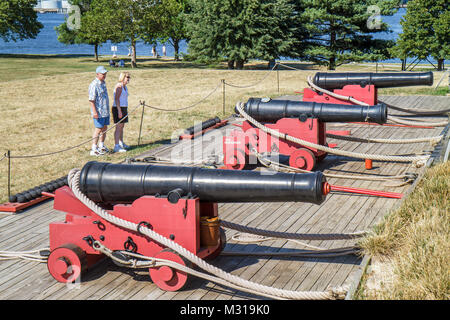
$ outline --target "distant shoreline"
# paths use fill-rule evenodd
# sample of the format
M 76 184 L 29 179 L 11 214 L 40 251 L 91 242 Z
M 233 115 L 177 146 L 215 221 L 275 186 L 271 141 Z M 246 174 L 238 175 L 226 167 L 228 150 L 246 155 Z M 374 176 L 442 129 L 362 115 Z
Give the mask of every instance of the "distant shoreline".
M 88 57 L 94 58 L 94 54 L 27 54 L 5 53 L 0 53 L 0 58 L 28 58 L 32 59 L 47 58 L 79 58 Z M 138 55 L 137 60 L 144 59 L 165 60 L 169 60 L 175 57 L 171 56 L 168 56 L 156 58 L 150 55 Z M 115 60 L 122 59 L 131 59 L 131 57 L 124 55 L 117 55 L 114 59 L 109 55 L 98 55 L 99 59 L 103 60 L 107 60 L 111 59 Z M 309 63 L 314 64 L 311 62 L 298 59 L 288 59 L 284 60 L 280 59 L 275 59 L 282 63 L 287 63 L 291 62 L 298 63 Z M 344 65 L 376 66 L 377 62 L 367 61 L 369 62 L 348 63 Z M 378 66 L 382 68 L 382 65 L 397 66 L 401 66 L 401 62 L 378 62 Z M 423 68 L 432 68 L 433 66 L 429 63 L 424 62 L 416 65 L 416 67 Z M 265 62 L 265 60 L 251 59 L 251 61 L 258 61 Z M 446 65 L 449 65 L 450 63 L 446 61 Z M 181 62 L 184 59 L 180 58 Z

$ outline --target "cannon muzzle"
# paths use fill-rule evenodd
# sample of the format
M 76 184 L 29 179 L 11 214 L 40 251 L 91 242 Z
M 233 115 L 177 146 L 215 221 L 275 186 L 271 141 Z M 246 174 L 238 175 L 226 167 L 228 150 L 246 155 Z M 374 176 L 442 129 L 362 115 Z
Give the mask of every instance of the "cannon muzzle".
M 250 98 L 243 108 L 245 112 L 257 121 L 273 123 L 283 118 L 298 118 L 303 121 L 307 118 L 317 118 L 322 122 L 362 122 L 367 121 L 382 124 L 386 123 L 387 119 L 387 106 L 382 103 L 372 106 L 329 104 L 312 102 L 283 100 L 272 100 L 256 98 Z
M 432 86 L 433 82 L 433 72 L 413 73 L 337 73 L 333 73 L 319 72 L 314 75 L 313 82 L 314 84 L 324 89 L 340 89 L 347 85 L 359 85 L 363 87 L 367 85 L 374 85 L 378 88 L 399 87 L 409 86 L 426 85 Z
M 80 190 L 93 201 L 105 203 L 130 203 L 142 196 L 149 195 L 167 196 L 170 202 L 175 203 L 182 196 L 197 196 L 201 201 L 212 202 L 282 202 L 287 201 L 319 204 L 323 202 L 329 190 L 325 177 L 321 172 L 303 173 L 278 173 L 264 174 L 254 171 L 242 171 L 215 169 L 207 169 L 196 167 L 114 164 L 97 162 L 93 161 L 86 164 L 83 168 L 80 175 Z

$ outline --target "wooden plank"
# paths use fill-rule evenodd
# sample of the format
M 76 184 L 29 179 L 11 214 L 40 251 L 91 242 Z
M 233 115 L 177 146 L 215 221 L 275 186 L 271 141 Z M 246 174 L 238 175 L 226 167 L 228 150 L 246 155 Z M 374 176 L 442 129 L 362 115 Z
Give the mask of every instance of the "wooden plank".
M 224 287 L 199 279 L 193 279 L 193 288 L 181 292 L 167 293 L 157 288 L 149 279 L 147 271 L 132 272 L 116 268 L 108 262 L 91 271 L 86 282 L 81 283 L 81 289 L 69 291 L 65 285 L 57 282 L 49 275 L 45 264 L 21 261 L 1 261 L 0 266 L 0 299 L 191 299 L 265 299 L 260 297 Z M 371 227 L 398 202 L 398 200 L 336 194 L 332 194 L 322 206 L 294 203 L 261 204 L 257 203 L 239 204 L 219 204 L 221 219 L 256 227 L 289 232 L 350 232 Z M 259 283 L 293 290 L 324 290 L 329 286 L 341 285 L 350 282 L 361 264 L 351 256 L 331 259 L 239 257 L 219 257 L 211 263 L 227 271 Z M 65 213 L 59 213 L 52 209 L 52 201 L 39 206 L 31 208 L 18 215 L 0 216 L 0 241 L 2 249 L 13 250 L 33 249 L 48 242 L 48 224 L 54 221 L 62 221 Z M 367 126 L 348 124 L 354 136 L 393 137 L 407 137 L 430 136 L 439 134 L 442 128 L 430 129 L 415 129 L 400 127 Z M 339 149 L 378 153 L 407 153 L 433 149 L 426 143 L 410 145 L 368 146 L 339 140 Z M 404 97 L 388 96 L 379 98 L 388 103 L 405 107 L 435 109 L 448 108 L 448 98 L 438 97 Z M 282 252 L 292 250 L 299 246 L 285 240 L 270 240 L 261 245 L 244 245 L 231 241 L 227 243 L 226 250 L 235 250 L 251 252 L 259 252 L 266 250 Z M 343 157 L 329 156 L 324 163 L 325 172 L 365 172 L 362 160 Z M 381 162 L 374 162 L 375 167 L 370 173 L 395 174 L 399 171 L 423 172 L 424 168 L 418 169 L 408 164 Z M 208 148 L 215 149 L 219 139 L 196 140 L 187 146 L 196 157 L 208 157 Z M 380 182 L 356 181 L 334 178 L 328 180 L 336 184 L 384 190 L 385 186 Z M 333 247 L 353 244 L 353 240 L 328 241 L 304 241 L 310 244 L 328 247 Z M 170 155 L 174 145 L 160 147 L 155 153 Z M 236 231 L 226 230 L 227 237 L 231 237 Z M 398 191 L 409 189 L 406 185 Z M 340 129 L 344 126 L 329 125 Z
M 334 203 L 337 205 L 334 207 L 338 208 L 339 206 L 339 204 L 336 204 L 335 200 L 334 202 L 330 202 L 333 203 Z M 350 202 L 349 203 L 347 199 L 345 199 L 345 203 L 349 204 Z M 343 212 L 347 212 L 345 209 L 345 207 L 343 211 L 342 209 Z M 313 229 L 310 229 L 310 231 L 311 233 Z M 319 225 L 321 224 L 317 223 L 318 226 L 321 226 Z M 330 230 L 325 230 L 328 231 Z M 351 205 L 353 205 L 352 203 Z M 336 231 L 335 229 L 334 231 Z

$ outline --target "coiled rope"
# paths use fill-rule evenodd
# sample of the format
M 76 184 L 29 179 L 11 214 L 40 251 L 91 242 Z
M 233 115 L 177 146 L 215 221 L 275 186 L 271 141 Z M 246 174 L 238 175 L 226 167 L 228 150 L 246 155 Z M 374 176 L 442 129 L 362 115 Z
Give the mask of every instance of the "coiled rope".
M 246 120 L 251 123 L 256 127 L 269 134 L 273 136 L 299 144 L 312 148 L 316 148 L 317 149 L 325 152 L 342 156 L 383 161 L 412 162 L 418 167 L 423 166 L 426 162 L 430 156 L 407 156 L 385 155 L 370 154 L 364 153 L 359 153 L 351 152 L 343 150 L 336 150 L 332 148 L 325 146 L 312 143 L 308 141 L 297 138 L 267 127 L 263 125 L 248 115 L 243 109 L 243 103 L 239 101 L 236 105 L 236 108 L 242 117 Z
M 298 291 L 284 290 L 259 284 L 237 277 L 209 264 L 178 244 L 163 236 L 144 226 L 140 226 L 139 231 L 153 240 L 175 251 L 194 264 L 206 271 L 225 281 L 227 286 L 238 287 L 243 291 L 252 292 L 256 292 L 261 295 L 264 295 L 279 299 L 303 299 L 312 300 L 335 299 L 341 299 L 345 297 L 346 288 L 333 288 L 327 291 Z M 80 169 L 74 169 L 69 172 L 68 179 L 69 185 L 77 198 L 90 209 L 102 218 L 109 222 L 132 231 L 138 231 L 138 224 L 115 217 L 96 204 L 80 191 L 79 183 Z M 178 266 L 173 267 L 178 269 Z

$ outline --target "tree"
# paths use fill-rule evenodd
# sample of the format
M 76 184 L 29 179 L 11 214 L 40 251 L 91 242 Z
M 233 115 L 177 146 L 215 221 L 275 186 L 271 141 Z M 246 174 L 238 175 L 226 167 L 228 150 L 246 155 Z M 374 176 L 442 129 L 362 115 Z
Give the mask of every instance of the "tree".
M 107 0 L 84 0 L 85 9 L 84 12 L 82 10 L 80 29 L 78 30 L 68 32 L 70 34 L 75 32 L 76 35 L 74 39 L 75 43 L 83 43 L 90 44 L 94 46 L 96 61 L 98 61 L 98 47 L 109 40 L 113 42 L 122 42 L 123 38 L 119 24 L 118 19 L 114 10 L 116 2 Z
M 190 39 L 189 46 L 191 56 L 198 60 L 203 61 L 222 59 L 227 59 L 229 68 L 235 68 L 242 69 L 245 62 L 252 58 L 268 59 L 269 60 L 278 58 L 282 55 L 288 53 L 294 42 L 293 35 L 289 22 L 292 17 L 293 11 L 292 6 L 288 4 L 288 0 L 192 0 L 191 13 L 187 15 L 187 28 Z
M 131 64 L 133 68 L 137 67 L 136 52 L 136 45 L 137 41 L 151 38 L 155 31 L 154 29 L 156 24 L 150 19 L 153 15 L 158 2 L 146 0 L 92 0 L 91 9 L 87 15 L 87 20 L 90 26 L 91 35 L 94 36 L 96 32 L 102 37 L 107 34 L 108 39 L 114 42 L 129 42 L 132 48 L 131 57 Z M 85 24 L 83 19 L 82 24 Z
M 164 42 L 168 41 L 174 48 L 175 53 L 174 57 L 177 62 L 179 59 L 179 54 L 180 42 L 188 37 L 185 22 L 185 14 L 189 12 L 188 0 L 161 0 L 161 4 L 158 6 L 157 17 L 154 18 L 160 22 L 152 29 L 155 30 L 160 29 L 158 33 L 158 38 L 161 38 Z
M 36 38 L 36 37 L 43 26 L 37 19 L 37 14 L 33 8 L 37 5 L 37 0 L 0 0 L 0 37 L 7 42 L 11 40 L 13 41 L 22 40 L 30 38 Z
M 295 11 L 298 15 L 296 19 L 297 31 L 297 40 L 303 44 L 295 50 L 294 55 L 298 57 L 303 57 L 318 64 L 328 66 L 328 70 L 334 70 L 337 66 L 354 61 L 376 61 L 388 58 L 390 54 L 388 48 L 394 45 L 394 41 L 374 39 L 372 34 L 380 32 L 389 32 L 388 26 L 380 21 L 373 23 L 374 11 L 382 15 L 391 15 L 395 13 L 396 0 L 301 0 L 294 1 Z
M 78 9 L 70 14 L 65 22 L 55 28 L 58 34 L 58 41 L 65 44 L 88 44 L 94 46 L 94 50 L 95 60 L 98 61 L 98 47 L 103 43 L 107 41 L 109 37 L 108 33 L 101 34 L 95 19 L 92 18 L 96 13 L 90 13 L 92 0 L 69 0 L 69 2 L 72 6 L 76 6 Z M 79 28 L 71 27 L 68 22 L 72 19 L 74 14 L 79 14 Z M 99 5 L 94 6 L 98 11 Z
M 393 48 L 393 53 L 398 57 L 405 60 L 409 57 L 416 57 L 422 60 L 431 56 L 438 61 L 438 70 L 444 70 L 444 61 L 450 57 L 450 12 L 448 6 L 448 1 L 442 0 L 412 0 L 408 2 L 407 12 L 400 22 L 402 26 L 403 31 L 399 36 L 396 47 Z

